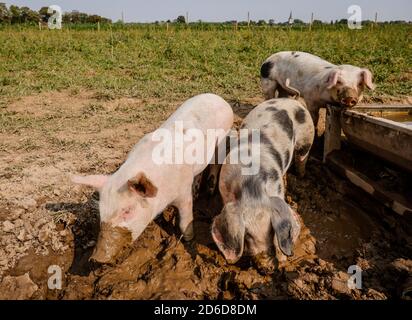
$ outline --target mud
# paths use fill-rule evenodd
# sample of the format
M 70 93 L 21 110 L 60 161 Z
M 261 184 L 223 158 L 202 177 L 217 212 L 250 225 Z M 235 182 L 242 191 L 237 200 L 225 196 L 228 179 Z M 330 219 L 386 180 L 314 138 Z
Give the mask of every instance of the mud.
M 131 243 L 132 239 L 131 232 L 126 229 L 127 228 L 113 227 L 107 223 L 101 223 L 101 226 L 98 239 L 93 253 L 90 259 L 96 262 L 106 264 L 115 264 L 117 260 Z
M 305 178 L 299 180 L 292 170 L 287 175 L 287 201 L 302 217 L 303 227 L 293 256 L 284 262 L 277 262 L 274 257 L 242 257 L 240 261 L 233 265 L 227 263 L 211 239 L 210 228 L 213 217 L 220 212 L 222 204 L 218 194 L 212 197 L 206 195 L 206 185 L 202 186 L 200 196 L 194 203 L 194 240 L 184 243 L 178 225 L 177 210 L 171 206 L 158 216 L 133 244 L 124 248 L 110 264 L 101 264 L 90 260 L 99 237 L 100 223 L 97 204 L 99 195 L 84 187 L 74 186 L 62 177 L 71 172 L 112 172 L 122 163 L 126 154 L 137 139 L 157 125 L 177 106 L 178 102 L 165 106 L 163 114 L 151 117 L 141 105 L 153 103 L 134 100 L 99 101 L 89 93 L 74 97 L 65 96 L 71 115 L 61 115 L 76 121 L 71 124 L 87 128 L 89 133 L 79 132 L 70 133 L 73 127 L 59 128 L 54 135 L 79 140 L 85 145 L 69 147 L 59 144 L 39 144 L 37 148 L 21 151 L 13 149 L 12 143 L 19 143 L 20 133 L 1 133 L 10 137 L 10 145 L 3 146 L 3 150 L 10 150 L 3 158 L 15 157 L 14 167 L 2 164 L 2 175 L 6 182 L 1 191 L 0 236 L 2 243 L 0 258 L 4 260 L 0 274 L 0 299 L 19 299 L 381 299 L 410 297 L 412 266 L 412 248 L 405 235 L 405 222 L 386 210 L 390 224 L 383 222 L 373 201 L 364 195 L 349 193 L 353 188 L 320 163 L 315 157 L 310 157 Z M 56 106 L 42 104 L 42 97 L 23 100 L 15 112 L 28 113 L 43 120 L 53 114 Z M 150 123 L 135 117 L 136 123 L 110 122 L 107 126 L 94 131 L 90 129 L 97 118 L 102 122 L 115 115 L 121 120 L 136 115 L 154 120 Z M 362 268 L 362 289 L 348 289 L 348 267 L 355 264 Z M 49 288 L 50 266 L 59 266 L 62 272 L 62 287 L 56 290 Z M 232 104 L 237 115 L 236 124 L 258 102 L 256 98 L 242 105 Z M 102 105 L 92 119 L 82 118 L 90 103 Z M 21 129 L 41 139 L 50 124 L 46 121 L 45 129 Z M 25 235 L 20 236 L 21 231 L 27 229 Z

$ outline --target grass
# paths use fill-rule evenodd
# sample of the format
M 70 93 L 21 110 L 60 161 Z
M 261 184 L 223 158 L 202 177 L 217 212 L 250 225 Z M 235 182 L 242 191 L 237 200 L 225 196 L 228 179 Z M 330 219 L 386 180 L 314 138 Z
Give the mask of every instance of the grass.
M 282 50 L 301 50 L 314 53 L 336 64 L 345 63 L 368 67 L 374 72 L 377 89 L 372 96 L 388 95 L 399 96 L 410 95 L 412 88 L 411 74 L 412 70 L 412 45 L 410 41 L 412 25 L 387 25 L 374 28 L 366 27 L 361 30 L 350 30 L 346 28 L 326 28 L 315 30 L 291 30 L 265 27 L 245 28 L 235 31 L 230 28 L 205 30 L 193 28 L 171 28 L 167 32 L 165 26 L 152 26 L 110 30 L 39 30 L 32 28 L 21 29 L 5 28 L 0 31 L 0 104 L 19 97 L 35 93 L 54 90 L 70 89 L 74 92 L 83 88 L 94 90 L 102 97 L 109 99 L 119 96 L 125 96 L 142 98 L 181 99 L 203 92 L 213 92 L 231 100 L 239 100 L 260 95 L 259 69 L 262 61 L 272 53 Z

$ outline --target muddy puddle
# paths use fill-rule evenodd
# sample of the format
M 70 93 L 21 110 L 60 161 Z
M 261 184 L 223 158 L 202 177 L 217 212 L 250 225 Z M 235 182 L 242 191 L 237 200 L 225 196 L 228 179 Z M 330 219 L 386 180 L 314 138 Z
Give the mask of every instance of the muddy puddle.
M 178 225 L 176 208 L 171 207 L 166 210 L 148 227 L 132 247 L 125 249 L 122 256 L 112 265 L 97 265 L 89 261 L 99 230 L 98 212 L 96 206 L 97 194 L 92 194 L 88 202 L 75 205 L 63 204 L 48 205 L 49 210 L 62 210 L 61 206 L 78 216 L 76 222 L 70 227 L 74 236 L 72 250 L 64 256 L 48 256 L 40 258 L 32 253 L 22 259 L 8 275 L 23 281 L 29 275 L 29 283 L 24 286 L 33 292 L 30 298 L 45 299 L 168 299 L 298 299 L 380 299 L 398 297 L 411 272 L 409 249 L 405 247 L 371 216 L 336 190 L 331 183 L 331 172 L 320 166 L 318 160 L 312 159 L 308 164 L 306 179 L 299 180 L 293 173 L 288 174 L 288 202 L 301 214 L 304 224 L 294 255 L 285 263 L 279 264 L 272 258 L 275 268 L 270 271 L 263 269 L 252 257 L 244 257 L 235 265 L 228 265 L 215 245 L 210 234 L 210 228 L 213 217 L 220 211 L 222 205 L 219 194 L 211 197 L 202 192 L 195 204 L 195 240 L 183 243 Z M 64 282 L 61 290 L 50 290 L 46 284 L 50 275 L 45 270 L 47 265 L 58 265 L 64 269 Z M 363 270 L 363 289 L 349 290 L 346 284 L 349 277 L 347 267 L 358 264 Z

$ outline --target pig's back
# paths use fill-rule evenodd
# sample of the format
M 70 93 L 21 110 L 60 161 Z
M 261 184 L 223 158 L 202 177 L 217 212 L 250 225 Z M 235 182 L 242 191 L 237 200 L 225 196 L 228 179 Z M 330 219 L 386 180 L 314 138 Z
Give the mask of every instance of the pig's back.
M 267 100 L 252 110 L 244 120 L 243 127 L 250 129 L 260 129 L 260 144 L 265 147 L 260 149 L 266 154 L 261 154 L 261 161 L 268 161 L 278 168 L 282 174 L 286 172 L 291 162 L 294 149 L 295 141 L 297 137 L 299 124 L 296 119 L 296 115 L 301 112 L 308 113 L 302 104 L 297 100 L 285 98 Z
M 269 74 L 272 78 L 285 80 L 285 79 L 289 78 L 291 82 L 290 85 L 298 88 L 315 76 L 324 73 L 328 69 L 334 67 L 335 65 L 319 57 L 309 53 L 296 51 L 283 51 L 275 54 L 268 58 L 267 62 L 271 63 L 272 67 Z
M 315 69 L 323 68 L 326 66 L 334 66 L 333 64 L 315 55 L 306 52 L 294 51 L 285 51 L 279 52 L 274 54 L 266 60 L 271 61 L 276 65 L 277 64 L 284 63 L 288 64 L 292 67 L 309 68 L 307 67 L 317 68 Z
M 205 132 L 208 129 L 220 129 L 229 130 L 233 123 L 233 112 L 231 107 L 224 99 L 219 96 L 214 94 L 207 93 L 198 95 L 187 100 L 175 111 L 161 127 L 170 129 L 175 127 L 175 123 L 181 121 L 184 128 L 198 128 Z
M 243 127 L 259 129 L 263 132 L 267 133 L 271 133 L 279 138 L 285 136 L 291 139 L 293 138 L 295 123 L 296 119 L 295 114 L 298 110 L 306 110 L 302 104 L 297 100 L 289 98 L 277 98 L 275 99 L 267 100 L 255 107 L 245 118 L 243 122 Z

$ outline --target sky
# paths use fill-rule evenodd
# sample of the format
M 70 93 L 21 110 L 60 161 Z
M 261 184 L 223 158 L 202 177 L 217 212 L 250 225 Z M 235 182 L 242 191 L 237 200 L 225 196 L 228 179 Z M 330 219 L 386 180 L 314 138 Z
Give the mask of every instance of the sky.
M 285 0 L 164 0 L 101 0 L 97 1 L 77 0 L 46 0 L 14 1 L 0 0 L 8 5 L 26 6 L 36 10 L 43 6 L 58 5 L 65 11 L 77 10 L 91 14 L 97 14 L 111 19 L 115 21 L 121 19 L 123 11 L 125 22 L 147 22 L 173 20 L 179 15 L 189 15 L 189 21 L 196 21 L 200 20 L 214 22 L 234 20 L 247 20 L 247 13 L 250 12 L 250 18 L 256 21 L 262 19 L 266 20 L 273 19 L 277 22 L 283 22 L 287 20 L 291 10 L 294 17 L 308 22 L 313 11 L 314 18 L 327 22 L 338 19 L 349 18 L 351 14 L 347 13 L 349 5 L 359 5 L 362 10 L 362 20 L 373 20 L 377 11 L 379 21 L 398 20 L 412 21 L 412 0 Z

